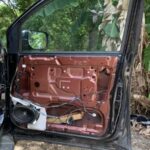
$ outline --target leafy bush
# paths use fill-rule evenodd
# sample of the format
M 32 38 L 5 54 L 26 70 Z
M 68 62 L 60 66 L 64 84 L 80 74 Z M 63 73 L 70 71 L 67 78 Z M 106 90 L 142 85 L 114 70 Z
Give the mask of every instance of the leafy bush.
M 144 59 L 143 57 L 144 66 L 146 70 L 146 71 L 150 71 L 150 0 L 145 0 L 145 11 L 146 23 L 145 28 L 146 26 L 146 30 L 148 37 L 148 42 L 146 48 L 144 50 Z

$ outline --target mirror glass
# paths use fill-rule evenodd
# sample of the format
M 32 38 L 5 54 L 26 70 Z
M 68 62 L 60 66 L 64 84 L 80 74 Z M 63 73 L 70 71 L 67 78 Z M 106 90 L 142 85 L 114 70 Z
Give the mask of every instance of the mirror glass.
M 28 32 L 28 42 L 29 46 L 33 49 L 41 50 L 46 48 L 47 46 L 47 37 L 46 33 L 42 32 L 39 32 L 32 31 Z

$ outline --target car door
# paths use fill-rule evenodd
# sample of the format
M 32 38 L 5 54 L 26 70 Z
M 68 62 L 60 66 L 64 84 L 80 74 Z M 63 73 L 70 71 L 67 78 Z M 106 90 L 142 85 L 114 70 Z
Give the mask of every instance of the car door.
M 0 42 L 0 126 L 1 126 L 4 120 L 4 112 L 5 100 L 4 102 L 5 98 L 5 88 L 6 90 L 5 86 L 6 88 L 5 72 L 5 66 L 6 68 L 5 64 L 6 66 L 5 59 L 5 51 Z
M 123 30 L 117 26 L 116 17 L 119 13 L 115 13 L 110 17 L 114 18 L 106 23 L 103 19 L 108 15 L 104 2 L 96 0 L 92 1 L 85 0 L 81 1 L 65 0 L 64 1 L 56 0 L 52 1 L 51 0 L 40 1 L 35 4 L 11 25 L 7 33 L 8 45 L 8 55 L 7 60 L 9 68 L 7 96 L 8 103 L 7 108 L 10 117 L 10 121 L 14 126 L 13 134 L 16 139 L 24 138 L 22 139 L 40 140 L 55 143 L 64 144 L 94 149 L 131 149 L 130 125 L 129 110 L 130 88 L 130 77 L 132 69 L 132 64 L 137 51 L 139 41 L 140 31 L 143 13 L 143 0 L 129 0 L 127 15 L 124 19 L 125 26 Z M 103 22 L 103 27 L 98 25 Z M 113 3 L 112 8 L 116 7 Z

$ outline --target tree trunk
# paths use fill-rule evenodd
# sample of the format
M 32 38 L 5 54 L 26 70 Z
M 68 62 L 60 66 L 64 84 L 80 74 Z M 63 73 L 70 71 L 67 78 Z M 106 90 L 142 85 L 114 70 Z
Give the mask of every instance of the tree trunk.
M 144 36 L 146 35 L 145 30 L 145 15 L 143 15 L 143 21 L 141 31 L 140 41 L 138 49 L 138 52 L 136 57 L 134 61 L 134 65 L 132 75 L 132 80 L 131 97 L 131 112 L 134 113 L 146 115 L 148 114 L 148 109 L 149 105 L 148 105 L 150 101 L 148 103 L 148 98 L 146 98 L 148 89 L 147 75 L 144 69 L 143 64 L 143 52 L 145 40 L 146 37 Z

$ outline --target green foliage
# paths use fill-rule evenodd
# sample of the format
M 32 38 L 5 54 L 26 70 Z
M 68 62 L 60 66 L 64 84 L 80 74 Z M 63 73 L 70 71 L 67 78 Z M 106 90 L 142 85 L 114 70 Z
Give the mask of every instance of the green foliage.
M 25 30 L 41 31 L 46 32 L 49 34 L 49 42 L 48 51 L 59 50 L 71 51 L 76 50 L 94 50 L 99 49 L 100 45 L 101 45 L 101 41 L 98 41 L 100 34 L 98 31 L 98 27 L 102 20 L 102 16 L 101 15 L 97 15 L 93 23 L 93 16 L 94 16 L 96 12 L 97 14 L 101 11 L 103 10 L 102 5 L 99 0 L 92 0 L 94 1 L 86 0 L 67 0 L 59 1 L 61 0 L 56 0 L 52 2 L 51 2 L 34 14 L 24 23 L 22 29 Z M 95 42 L 90 42 L 93 40 Z
M 16 0 L 16 2 L 17 6 L 15 7 L 20 13 L 21 14 L 26 10 L 34 3 L 37 1 L 35 0 Z
M 1 39 L 3 43 L 6 43 L 6 35 L 5 37 L 6 31 L 7 29 L 12 22 L 15 18 L 15 16 L 13 12 L 12 12 L 10 8 L 6 7 L 5 5 L 1 5 L 0 8 L 1 12 L 0 10 L 0 41 Z
M 104 6 L 104 0 L 55 0 L 51 1 L 50 5 L 46 5 L 42 10 L 37 12 L 36 15 L 31 16 L 29 20 L 24 24 L 23 29 L 27 29 L 35 31 L 46 31 L 50 36 L 49 41 L 49 50 L 55 49 L 59 49 L 61 47 L 66 50 L 81 50 L 79 49 L 88 50 L 102 50 L 102 42 L 105 35 L 109 38 L 112 38 L 114 41 L 119 38 L 119 31 L 117 18 L 110 20 L 102 30 L 104 32 L 100 32 L 99 29 L 100 24 L 105 20 L 103 12 L 106 6 Z M 27 8 L 33 4 L 37 0 L 25 0 L 27 1 L 20 0 L 16 0 L 16 6 L 11 6 L 11 4 L 7 5 L 7 4 L 0 6 L 0 37 L 2 42 L 6 44 L 6 39 L 5 37 L 7 29 L 14 20 L 24 12 Z M 119 1 L 120 0 L 111 0 L 112 4 L 116 7 Z M 107 42 L 106 45 L 107 47 Z
M 145 26 L 146 28 L 146 32 L 147 30 L 148 35 L 150 35 L 150 24 L 146 24 Z
M 45 49 L 47 45 L 46 40 L 47 42 L 47 39 L 46 34 L 41 32 L 33 32 L 33 31 L 27 34 L 29 34 L 29 40 L 28 38 L 29 41 L 28 42 L 31 47 L 31 48 L 36 49 L 40 49 L 38 50 Z
M 146 30 L 148 34 L 148 39 L 150 42 L 150 0 L 145 0 L 145 10 L 146 24 Z M 144 50 L 144 59 L 143 57 L 144 66 L 146 70 L 146 71 L 150 71 L 150 43 Z
M 119 38 L 119 31 L 118 27 L 116 23 L 116 19 L 115 19 L 111 22 L 113 23 L 109 23 L 104 27 L 104 31 L 106 34 L 107 35 L 111 38 Z
M 144 66 L 147 71 L 150 71 L 150 44 L 148 47 L 144 49 L 144 61 L 143 59 L 144 63 Z
M 0 5 L 0 40 L 2 41 L 3 45 L 7 46 L 6 45 L 6 32 L 8 28 L 12 23 L 15 20 L 30 6 L 34 3 L 32 2 L 35 2 L 35 0 L 26 0 L 28 1 L 24 0 L 26 1 L 22 0 L 16 0 L 16 5 L 14 8 L 11 4 L 10 2 L 10 4 L 2 3 Z
M 61 9 L 68 5 L 75 7 L 77 7 L 79 5 L 79 1 L 70 0 L 66 0 L 60 1 L 61 0 L 56 0 L 52 2 L 51 3 L 51 4 L 46 6 L 44 9 L 46 17 L 47 16 L 48 16 L 55 12 L 56 11 Z
M 118 2 L 120 1 L 118 0 L 112 0 L 113 5 L 116 6 L 117 6 Z

